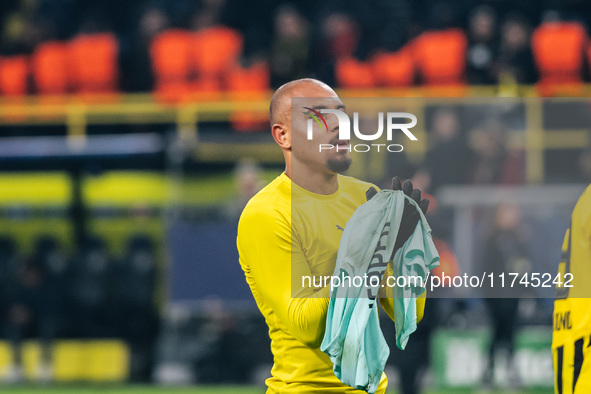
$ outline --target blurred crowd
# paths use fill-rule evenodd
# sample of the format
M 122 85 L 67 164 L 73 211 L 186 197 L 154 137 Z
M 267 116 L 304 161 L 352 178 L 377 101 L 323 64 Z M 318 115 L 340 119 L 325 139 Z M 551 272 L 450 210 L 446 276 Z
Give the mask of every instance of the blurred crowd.
M 6 381 L 18 381 L 24 378 L 23 359 L 23 343 L 32 338 L 38 338 L 42 349 L 41 354 L 40 378 L 46 380 L 52 378 L 51 363 L 52 343 L 57 338 L 77 338 L 81 339 L 106 338 L 122 338 L 131 346 L 131 379 L 147 379 L 151 374 L 152 354 L 159 320 L 155 300 L 156 278 L 157 269 L 153 242 L 145 236 L 132 236 L 129 240 L 125 256 L 121 259 L 114 258 L 100 238 L 89 238 L 77 252 L 71 253 L 53 237 L 45 236 L 38 239 L 30 255 L 19 252 L 13 239 L 4 237 L 0 240 L 0 336 L 8 340 L 12 348 L 13 360 L 10 370 L 4 372 Z
M 520 115 L 512 119 L 510 107 L 502 109 L 498 106 L 490 106 L 479 115 L 475 114 L 476 110 L 460 106 L 445 105 L 431 107 L 425 118 L 426 130 L 430 146 L 421 162 L 411 164 L 404 152 L 391 156 L 387 167 L 390 171 L 382 182 L 386 187 L 392 176 L 400 176 L 410 179 L 424 191 L 436 196 L 438 192 L 443 186 L 465 185 L 517 185 L 529 183 L 526 176 L 526 155 L 524 149 L 511 144 L 519 135 L 523 120 Z M 555 157 L 548 156 L 543 180 L 548 183 L 587 183 L 591 181 L 591 170 L 588 164 L 591 152 L 588 148 L 580 147 L 579 149 L 565 150 L 564 155 Z M 560 163 L 570 163 L 561 167 Z M 383 180 L 372 180 L 379 183 Z
M 167 95 L 180 95 L 179 90 L 208 93 L 226 90 L 244 92 L 265 90 L 302 76 L 314 76 L 334 86 L 356 88 L 425 85 L 486 84 L 577 83 L 588 79 L 588 58 L 587 29 L 591 7 L 588 2 L 579 0 L 538 2 L 531 0 L 517 2 L 497 1 L 488 4 L 471 0 L 376 1 L 369 4 L 356 1 L 327 1 L 320 4 L 309 0 L 289 2 L 222 0 L 129 1 L 35 0 L 5 0 L 0 10 L 1 30 L 0 42 L 0 94 L 126 91 L 141 92 L 155 90 Z M 542 93 L 554 94 L 551 89 Z
M 435 194 L 441 186 L 463 184 L 518 184 L 524 182 L 524 164 L 521 152 L 508 149 L 505 125 L 497 119 L 493 118 L 486 119 L 470 131 L 471 140 L 470 144 L 462 133 L 462 125 L 457 113 L 453 108 L 441 108 L 434 113 L 431 123 L 431 131 L 434 147 L 427 152 L 423 166 L 416 175 L 420 178 L 425 190 Z

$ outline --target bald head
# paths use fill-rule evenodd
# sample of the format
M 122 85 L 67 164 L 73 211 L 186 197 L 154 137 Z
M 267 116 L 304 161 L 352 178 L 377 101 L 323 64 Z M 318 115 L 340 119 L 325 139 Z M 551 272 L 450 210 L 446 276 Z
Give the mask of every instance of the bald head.
M 292 81 L 285 84 L 278 88 L 273 95 L 270 102 L 270 123 L 272 128 L 274 124 L 288 124 L 290 121 L 291 97 L 319 97 L 336 95 L 333 89 L 326 84 L 318 80 L 310 78 L 305 78 Z

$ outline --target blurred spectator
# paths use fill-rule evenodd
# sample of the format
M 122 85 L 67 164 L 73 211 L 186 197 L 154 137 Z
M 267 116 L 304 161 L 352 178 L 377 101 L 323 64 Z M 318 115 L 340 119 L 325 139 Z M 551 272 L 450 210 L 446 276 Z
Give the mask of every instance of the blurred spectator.
M 372 53 L 380 50 L 391 51 L 399 51 L 412 37 L 410 32 L 411 16 L 411 2 L 407 0 L 399 0 L 394 2 L 387 0 L 382 0 L 377 2 L 378 12 L 365 12 L 370 14 L 369 23 L 375 31 L 374 37 L 370 37 L 363 42 L 369 39 L 373 41 L 374 47 L 367 48 Z M 379 14 L 381 23 L 376 23 L 377 14 Z M 360 4 L 362 8 L 367 8 L 364 4 Z
M 12 283 L 11 283 L 14 278 L 13 275 L 19 263 L 16 253 L 16 247 L 13 240 L 10 238 L 2 236 L 0 239 L 0 296 L 0 313 L 5 309 L 1 308 L 5 305 L 7 297 L 5 293 Z M 6 321 L 3 318 L 2 321 Z
M 524 179 L 524 165 L 523 158 L 516 152 L 507 149 L 506 144 L 504 127 L 502 123 L 495 119 L 489 119 L 484 122 L 476 129 L 471 132 L 472 146 L 474 152 L 473 161 L 471 167 L 470 181 L 475 184 L 516 184 L 523 183 Z
M 0 322 L 1 324 L 0 329 L 3 337 L 10 339 L 14 337 L 15 331 L 12 308 L 15 296 L 17 272 L 20 261 L 17 256 L 15 244 L 12 239 L 3 236 L 0 240 Z M 19 381 L 22 377 L 22 366 L 16 364 L 17 360 L 15 359 L 7 371 L 3 371 L 7 381 Z
M 253 159 L 246 159 L 238 162 L 234 171 L 234 180 L 238 194 L 226 207 L 225 213 L 227 218 L 236 219 L 239 217 L 247 203 L 264 185 L 261 168 Z
M 43 307 L 39 314 L 40 320 L 39 324 L 40 330 L 39 335 L 42 347 L 42 355 L 41 378 L 49 381 L 52 372 L 49 367 L 51 360 L 51 349 L 53 341 L 59 335 L 68 335 L 66 328 L 69 324 L 72 316 L 72 310 L 68 292 L 70 281 L 70 271 L 69 262 L 58 242 L 55 238 L 49 236 L 38 239 L 33 257 L 33 263 L 40 267 L 44 275 Z
M 150 66 L 149 46 L 153 38 L 168 26 L 168 19 L 162 10 L 155 8 L 148 8 L 142 13 L 136 30 L 121 43 L 121 82 L 123 90 L 133 92 L 147 92 L 153 89 L 153 72 Z
M 80 330 L 79 335 L 90 338 L 97 337 L 103 337 L 112 335 L 112 325 L 116 323 L 110 314 L 114 311 L 111 308 L 111 293 L 112 266 L 103 241 L 96 238 L 89 238 L 79 252 L 74 264 L 72 293 L 75 304 L 78 320 L 76 325 Z
M 353 56 L 359 40 L 359 35 L 358 26 L 354 19 L 348 15 L 343 13 L 335 13 L 328 16 L 324 21 L 322 25 L 323 47 L 326 51 L 326 55 L 333 59 L 341 59 Z
M 307 22 L 298 12 L 295 8 L 289 5 L 279 7 L 274 17 L 275 32 L 270 59 L 271 69 L 271 82 L 272 86 L 277 87 L 292 80 L 301 78 L 307 75 L 307 68 L 309 52 L 309 27 Z
M 496 14 L 493 8 L 483 4 L 472 11 L 469 19 L 468 30 L 469 47 L 467 57 L 467 77 L 469 84 L 482 85 L 491 84 L 496 82 L 493 76 L 492 66 L 497 54 L 496 21 Z
M 430 186 L 429 193 L 436 194 L 438 189 L 444 185 L 461 184 L 466 182 L 469 165 L 471 158 L 471 152 L 461 134 L 459 121 L 457 113 L 451 108 L 442 107 L 436 110 L 431 120 L 430 124 L 433 146 L 426 154 L 425 165 L 430 181 Z
M 2 19 L 2 27 L 0 31 L 0 47 L 2 54 L 6 54 L 10 55 L 17 54 L 26 53 L 33 49 L 28 45 L 28 41 L 29 32 L 34 29 L 34 24 L 31 23 L 37 11 L 37 2 L 33 1 L 18 1 L 13 6 L 13 10 L 8 12 L 6 16 Z M 5 5 L 10 8 L 10 3 Z M 4 8 L 4 3 L 1 8 Z
M 505 280 L 514 278 L 510 274 L 522 275 L 528 272 L 530 264 L 528 258 L 527 245 L 521 225 L 521 217 L 519 209 L 516 205 L 504 204 L 496 209 L 493 226 L 485 242 L 482 257 L 482 272 L 494 274 L 496 280 L 501 280 L 499 276 L 505 274 Z M 518 317 L 519 297 L 523 295 L 524 290 L 517 282 L 515 286 L 502 288 L 498 286 L 483 287 L 486 302 L 492 327 L 492 335 L 488 355 L 488 362 L 482 380 L 483 386 L 490 386 L 494 384 L 495 361 L 503 349 L 507 360 L 507 370 L 509 378 L 509 384 L 514 388 L 520 383 L 513 357 Z
M 166 15 L 160 9 L 156 8 L 150 8 L 145 11 L 141 17 L 138 28 L 138 33 L 139 37 L 146 41 L 150 40 L 167 27 L 168 23 L 168 19 Z
M 205 302 L 204 312 L 206 319 L 201 329 L 198 341 L 202 341 L 207 344 L 208 350 L 196 364 L 200 377 L 199 381 L 205 383 L 218 383 L 222 381 L 236 383 L 248 381 L 253 367 L 252 361 L 256 354 L 258 349 L 251 349 L 247 344 L 256 333 L 249 332 L 249 327 L 234 314 L 228 312 L 221 300 L 212 299 Z M 237 347 L 244 350 L 237 352 Z
M 450 0 L 437 0 L 424 3 L 419 7 L 418 11 L 422 13 L 426 13 L 426 17 L 422 15 L 418 18 L 419 23 L 423 23 L 424 30 L 444 30 L 456 27 L 458 26 L 458 22 L 457 17 L 458 17 L 457 8 L 456 9 Z
M 222 24 L 222 13 L 224 9 L 226 2 L 225 0 L 202 0 L 202 7 L 194 14 L 192 22 L 192 26 L 193 30 L 198 31 L 204 29 L 213 27 Z
M 154 342 L 157 334 L 158 318 L 154 300 L 157 272 L 154 242 L 149 237 L 142 235 L 135 235 L 130 238 L 125 257 L 114 272 L 116 298 L 115 311 L 119 323 L 117 328 L 118 334 L 124 338 L 131 348 L 130 379 L 134 381 L 147 381 L 152 374 L 151 367 L 153 363 Z
M 499 52 L 495 66 L 496 82 L 501 83 L 533 84 L 536 79 L 536 71 L 534 66 L 533 57 L 529 43 L 530 41 L 530 30 L 525 19 L 518 16 L 513 16 L 506 19 L 503 24 L 501 30 L 501 40 L 499 48 Z
M 415 187 L 425 191 L 430 190 L 431 184 L 431 177 L 429 172 L 426 168 L 420 167 L 416 171 L 412 177 L 411 181 Z M 430 201 L 430 206 L 434 203 L 436 204 L 434 197 L 433 196 L 433 201 Z M 426 193 L 428 198 L 432 197 L 431 194 Z M 429 208 L 429 212 L 435 210 L 434 208 Z
M 318 78 L 329 85 L 335 84 L 335 70 L 336 62 L 341 59 L 345 59 L 353 57 L 360 38 L 359 26 L 353 18 L 346 14 L 341 12 L 329 14 L 323 21 L 320 28 L 321 34 L 315 60 L 317 67 Z
M 39 336 L 45 340 L 47 336 L 47 328 L 43 319 L 47 306 L 48 301 L 45 296 L 46 275 L 43 269 L 36 261 L 22 261 L 14 274 L 12 283 L 8 290 L 7 333 L 13 352 L 13 365 L 6 379 L 10 382 L 17 382 L 22 380 L 24 376 L 23 350 L 22 346 L 25 339 Z M 42 363 L 42 378 L 48 379 L 48 350 L 42 351 L 45 358 Z M 42 346 L 47 347 L 47 341 L 42 340 Z

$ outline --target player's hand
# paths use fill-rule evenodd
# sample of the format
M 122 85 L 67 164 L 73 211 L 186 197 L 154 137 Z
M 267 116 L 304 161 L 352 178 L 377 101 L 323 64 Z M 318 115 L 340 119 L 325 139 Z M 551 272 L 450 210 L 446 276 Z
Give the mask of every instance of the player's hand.
M 405 198 L 404 208 L 400 226 L 394 248 L 394 254 L 408 240 L 414 231 L 420 219 L 420 214 L 414 205 Z M 401 181 L 398 177 L 394 177 L 392 181 L 392 190 L 402 190 L 405 194 L 416 202 L 423 213 L 426 214 L 429 203 L 428 199 L 421 199 L 421 191 L 418 189 L 413 189 L 412 182 L 408 180 L 403 183 Z M 376 188 L 371 187 L 366 193 L 367 200 L 369 201 L 377 192 Z

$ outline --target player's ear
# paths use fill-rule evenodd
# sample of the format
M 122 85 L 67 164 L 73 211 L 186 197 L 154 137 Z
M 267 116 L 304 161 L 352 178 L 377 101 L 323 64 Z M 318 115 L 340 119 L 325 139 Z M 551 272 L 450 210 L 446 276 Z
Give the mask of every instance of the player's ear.
M 284 125 L 276 123 L 272 128 L 272 135 L 277 144 L 282 148 L 287 150 L 291 149 L 291 135 L 288 129 Z

